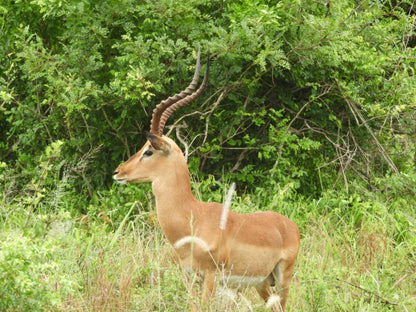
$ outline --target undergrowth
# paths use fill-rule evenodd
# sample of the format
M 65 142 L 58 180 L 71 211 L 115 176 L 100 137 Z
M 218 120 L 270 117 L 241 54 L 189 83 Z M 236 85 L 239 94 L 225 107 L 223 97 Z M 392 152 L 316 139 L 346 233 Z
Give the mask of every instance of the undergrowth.
M 73 215 L 65 208 L 60 209 L 52 216 L 38 204 L 38 209 L 27 209 L 27 205 L 11 200 L 3 201 L 1 209 L 2 223 L 0 233 L 0 273 L 1 279 L 0 310 L 5 311 L 182 311 L 190 309 L 191 298 L 187 290 L 187 280 L 171 256 L 171 249 L 159 229 L 151 195 L 147 195 L 148 187 L 115 186 L 111 190 L 96 195 L 96 201 L 88 206 L 84 215 Z M 260 210 L 274 210 L 290 217 L 299 225 L 302 237 L 300 251 L 289 296 L 288 311 L 414 311 L 416 307 L 416 251 L 416 237 L 414 200 L 401 198 L 385 200 L 384 194 L 349 194 L 330 190 L 318 199 L 296 198 L 284 187 L 279 190 L 259 190 L 251 195 L 237 192 L 231 209 L 240 212 L 250 212 Z M 225 287 L 219 287 L 216 298 L 207 311 L 267 311 L 253 288 L 236 292 Z M 215 192 L 209 190 L 211 182 L 201 181 L 194 184 L 195 193 L 207 200 L 222 201 L 227 187 L 226 183 L 217 183 Z M 193 298 L 203 308 L 200 300 Z

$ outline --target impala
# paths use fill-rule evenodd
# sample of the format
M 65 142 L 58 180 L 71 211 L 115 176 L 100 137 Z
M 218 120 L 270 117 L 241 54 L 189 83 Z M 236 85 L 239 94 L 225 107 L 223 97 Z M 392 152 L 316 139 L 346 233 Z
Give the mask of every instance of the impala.
M 222 280 L 233 286 L 254 286 L 272 311 L 284 311 L 287 299 L 289 287 L 298 253 L 300 242 L 299 230 L 296 224 L 283 215 L 270 211 L 242 214 L 229 211 L 225 222 L 220 218 L 223 213 L 223 205 L 216 203 L 204 203 L 197 200 L 192 193 L 189 173 L 184 155 L 178 145 L 171 139 L 163 135 L 163 130 L 167 120 L 175 110 L 187 104 L 198 97 L 204 90 L 208 82 L 209 58 L 202 84 L 195 92 L 201 67 L 199 50 L 198 52 L 195 73 L 190 85 L 183 91 L 163 101 L 157 105 L 153 112 L 150 129 L 146 134 L 147 141 L 141 149 L 115 170 L 114 179 L 120 183 L 152 182 L 152 189 L 155 197 L 157 218 L 164 234 L 173 248 L 175 258 L 184 270 L 196 272 L 203 281 L 203 301 L 207 301 L 214 295 L 216 282 Z M 272 291 L 272 286 L 277 286 L 277 294 Z

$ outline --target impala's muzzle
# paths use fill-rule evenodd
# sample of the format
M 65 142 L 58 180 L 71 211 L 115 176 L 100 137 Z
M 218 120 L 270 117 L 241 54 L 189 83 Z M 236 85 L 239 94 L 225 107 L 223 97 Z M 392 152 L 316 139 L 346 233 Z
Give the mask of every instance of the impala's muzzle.
M 127 183 L 125 178 L 121 178 L 116 176 L 119 174 L 119 171 L 115 171 L 113 177 L 113 179 L 117 181 L 117 182 L 121 184 L 125 184 Z

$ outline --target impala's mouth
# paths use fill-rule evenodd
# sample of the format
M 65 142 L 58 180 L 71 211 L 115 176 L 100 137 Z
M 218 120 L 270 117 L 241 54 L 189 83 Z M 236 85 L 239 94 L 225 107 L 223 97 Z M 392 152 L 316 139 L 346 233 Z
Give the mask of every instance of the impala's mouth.
M 127 180 L 124 178 L 120 178 L 115 175 L 113 177 L 114 181 L 115 179 L 118 183 L 123 184 L 127 184 Z

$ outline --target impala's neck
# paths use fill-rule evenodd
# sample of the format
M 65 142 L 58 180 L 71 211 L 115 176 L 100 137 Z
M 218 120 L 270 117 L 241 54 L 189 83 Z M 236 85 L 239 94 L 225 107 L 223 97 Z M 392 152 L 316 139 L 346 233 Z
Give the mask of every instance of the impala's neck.
M 168 239 L 172 244 L 184 236 L 191 235 L 191 225 L 192 215 L 198 201 L 192 194 L 189 173 L 184 158 L 183 161 L 175 163 L 171 170 L 166 170 L 164 175 L 153 180 L 152 187 L 156 202 L 156 209 L 159 222 L 163 231 Z

